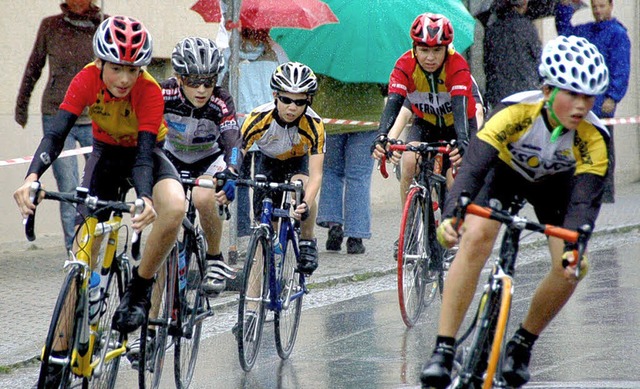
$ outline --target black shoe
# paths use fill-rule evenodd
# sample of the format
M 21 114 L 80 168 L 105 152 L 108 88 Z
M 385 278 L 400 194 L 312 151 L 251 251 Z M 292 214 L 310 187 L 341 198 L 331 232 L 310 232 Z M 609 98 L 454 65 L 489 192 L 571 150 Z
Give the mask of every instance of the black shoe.
M 154 279 L 149 280 L 141 278 L 138 274 L 137 268 L 133 268 L 133 276 L 113 316 L 113 325 L 115 329 L 122 333 L 131 333 L 141 326 L 145 322 L 149 310 L 151 306 L 151 295 Z
M 317 253 L 317 245 L 316 240 L 302 240 L 302 238 L 299 242 L 300 259 L 297 268 L 299 272 L 309 276 L 316 270 L 318 266 Z
M 353 238 L 349 237 L 347 240 L 347 253 L 350 254 L 361 254 L 365 253 L 365 248 L 362 242 L 362 238 Z
M 428 388 L 445 389 L 451 382 L 451 374 L 455 352 L 455 348 L 443 345 L 436 348 L 430 359 L 424 366 L 420 376 L 423 388 Z
M 519 336 L 515 336 L 507 343 L 506 350 L 506 356 L 503 363 L 502 374 L 505 381 L 511 387 L 517 388 L 522 386 L 530 380 L 530 374 L 528 367 L 531 355 L 531 348 L 524 344 L 523 344 Z
M 63 365 L 53 364 L 49 364 L 47 367 L 47 373 L 45 379 L 44 388 L 58 388 L 62 382 L 62 371 L 64 367 Z M 59 352 L 53 351 L 51 356 L 57 356 L 62 358 L 67 355 L 68 351 Z M 33 386 L 33 389 L 38 389 L 38 382 Z
M 394 243 L 394 246 L 393 257 L 396 262 L 397 260 L 399 248 L 398 250 L 399 241 L 398 238 Z
M 344 236 L 343 230 L 341 225 L 334 225 L 330 227 L 328 234 L 328 238 L 326 242 L 326 250 L 331 251 L 340 251 Z

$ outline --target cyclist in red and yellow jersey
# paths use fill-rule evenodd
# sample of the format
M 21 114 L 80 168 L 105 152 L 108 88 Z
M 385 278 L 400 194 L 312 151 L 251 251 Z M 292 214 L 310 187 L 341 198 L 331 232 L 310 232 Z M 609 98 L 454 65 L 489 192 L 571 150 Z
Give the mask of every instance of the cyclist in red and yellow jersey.
M 500 222 L 467 214 L 459 234 L 452 225 L 455 204 L 463 190 L 469 192 L 473 201 L 487 207 L 490 199 L 497 199 L 507 207 L 515 196 L 526 199 L 533 207 L 539 222 L 575 230 L 586 223 L 593 229 L 601 205 L 605 175 L 609 169 L 607 147 L 610 136 L 605 127 L 591 111 L 595 100 L 607 87 L 609 74 L 602 55 L 584 38 L 560 36 L 547 44 L 543 51 L 539 71 L 544 81 L 543 91 L 526 91 L 505 98 L 471 142 L 465 161 L 452 187 L 443 212 L 444 220 L 436 231 L 442 246 L 451 247 L 459 241 L 459 249 L 452 263 L 445 283 L 435 350 L 421 372 L 422 387 L 444 388 L 448 386 L 455 354 L 455 337 L 475 293 L 478 279 L 500 230 Z M 524 320 L 507 345 L 502 370 L 503 377 L 508 387 L 521 387 L 531 378 L 528 368 L 532 348 L 539 335 L 568 301 L 587 268 L 586 255 L 583 259 L 582 274 L 576 279 L 575 266 L 563 267 L 563 259 L 573 263 L 575 245 L 556 238 L 549 238 L 548 243 L 551 259 L 551 268 L 536 290 Z
M 30 184 L 39 179 L 61 152 L 67 134 L 84 108 L 88 107 L 92 122 L 94 142 L 93 149 L 85 167 L 82 186 L 89 189 L 89 194 L 104 200 L 116 200 L 120 193 L 134 187 L 138 197 L 145 201 L 144 211 L 132 218 L 132 227 L 138 232 L 153 223 L 139 266 L 134 268 L 132 280 L 114 315 L 114 325 L 122 332 L 132 332 L 142 324 L 150 307 L 150 294 L 154 276 L 175 241 L 183 217 L 185 196 L 176 170 L 162 151 L 161 146 L 167 131 L 163 118 L 164 102 L 160 87 L 150 74 L 141 68 L 152 61 L 152 38 L 141 22 L 127 16 L 112 16 L 101 23 L 93 38 L 93 47 L 96 60 L 89 64 L 74 77 L 57 114 L 51 131 L 45 134 L 38 147 L 24 183 L 13 195 L 23 216 L 32 215 L 36 207 L 29 197 Z M 100 221 L 108 219 L 109 214 L 99 214 Z M 77 225 L 82 222 L 82 212 L 78 212 Z

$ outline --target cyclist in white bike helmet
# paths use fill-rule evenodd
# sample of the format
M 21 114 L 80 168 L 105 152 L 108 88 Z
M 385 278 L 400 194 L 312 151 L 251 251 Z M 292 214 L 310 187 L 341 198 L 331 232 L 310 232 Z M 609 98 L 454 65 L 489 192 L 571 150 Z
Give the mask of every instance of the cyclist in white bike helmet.
M 300 179 L 304 182 L 305 196 L 298 203 L 295 214 L 301 221 L 300 253 L 301 259 L 298 270 L 309 275 L 318 267 L 316 239 L 314 233 L 314 228 L 317 211 L 316 198 L 321 186 L 325 148 L 325 134 L 323 121 L 311 107 L 313 97 L 318 89 L 318 80 L 313 71 L 306 65 L 296 62 L 288 62 L 278 66 L 272 75 L 270 83 L 275 100 L 255 108 L 242 125 L 243 148 L 245 152 L 253 145 L 257 146 L 255 173 L 264 174 L 271 180 L 281 182 Z M 263 194 L 258 190 L 254 194 L 254 215 L 258 218 L 261 212 L 261 202 Z M 278 204 L 280 200 L 274 197 L 274 204 Z
M 449 383 L 455 349 L 455 338 L 475 291 L 480 273 L 491 252 L 501 223 L 468 214 L 464 221 L 464 234 L 460 235 L 451 224 L 456 202 L 463 190 L 469 192 L 473 201 L 481 205 L 489 205 L 489 199 L 497 199 L 506 207 L 516 195 L 525 199 L 533 206 L 539 222 L 575 230 L 586 224 L 593 228 L 600 208 L 608 162 L 607 147 L 610 136 L 605 127 L 591 111 L 596 96 L 607 89 L 608 71 L 601 53 L 584 38 L 558 36 L 544 47 L 539 72 L 545 81 L 541 91 L 522 92 L 506 98 L 472 140 L 461 169 L 448 196 L 443 215 L 444 220 L 437 232 L 438 239 L 444 247 L 450 247 L 459 242 L 459 249 L 449 271 L 445 284 L 435 351 L 420 373 L 423 387 L 445 388 Z M 581 278 L 586 275 L 588 264 L 584 256 L 580 277 L 575 277 L 574 244 L 550 237 L 548 243 L 551 256 L 551 269 L 535 292 L 527 315 L 507 345 L 502 372 L 508 387 L 520 387 L 531 379 L 528 368 L 532 348 L 536 339 L 569 299 Z M 563 258 L 570 264 L 564 269 Z

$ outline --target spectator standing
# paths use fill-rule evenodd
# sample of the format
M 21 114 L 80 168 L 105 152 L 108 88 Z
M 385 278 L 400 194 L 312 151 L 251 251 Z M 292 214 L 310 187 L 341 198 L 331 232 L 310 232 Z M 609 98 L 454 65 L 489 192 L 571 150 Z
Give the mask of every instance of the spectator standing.
M 277 66 L 288 61 L 288 57 L 280 45 L 271 38 L 268 29 L 257 29 L 242 28 L 241 33 L 242 42 L 239 52 L 240 61 L 239 66 L 237 113 L 240 113 L 238 120 L 240 127 L 244 121 L 245 116 L 254 108 L 273 100 L 273 92 L 269 85 L 271 77 Z M 237 232 L 239 237 L 249 235 L 251 224 L 249 188 L 241 186 L 237 188 L 238 214 Z M 256 149 L 251 149 L 247 154 L 240 174 L 242 178 L 250 178 L 253 164 L 253 156 Z
M 48 59 L 49 62 L 49 77 L 42 97 L 41 106 L 43 131 L 45 135 L 51 131 L 53 119 L 72 79 L 82 68 L 93 60 L 92 38 L 102 19 L 101 9 L 88 0 L 67 0 L 59 5 L 63 13 L 48 17 L 41 22 L 33 48 L 24 73 L 15 108 L 15 121 L 24 128 L 27 124 L 29 102 L 34 88 Z M 59 191 L 65 192 L 72 191 L 79 185 L 78 163 L 76 157 L 58 158 L 53 164 L 53 171 Z M 84 147 L 92 144 L 92 133 L 91 121 L 85 110 L 71 130 L 65 141 L 64 150 L 75 148 L 77 143 Z M 71 250 L 75 223 L 75 209 L 73 205 L 60 202 L 60 213 L 64 235 L 66 251 Z
M 600 118 L 613 118 L 617 105 L 622 99 L 626 93 L 629 84 L 631 50 L 630 41 L 626 28 L 617 19 L 612 17 L 613 7 L 613 0 L 591 0 L 592 11 L 595 21 L 574 26 L 570 23 L 575 9 L 572 4 L 575 0 L 561 0 L 557 5 L 555 14 L 556 20 L 556 28 L 559 35 L 573 35 L 583 37 L 596 46 L 604 58 L 610 74 L 610 80 L 608 89 L 596 98 L 592 111 Z M 610 141 L 608 145 L 609 167 L 605 181 L 605 188 L 603 198 L 603 203 L 614 203 L 614 177 L 615 163 L 613 126 L 608 124 L 607 128 L 610 133 Z
M 518 92 L 537 89 L 541 86 L 537 70 L 542 49 L 541 43 L 536 29 L 531 19 L 525 15 L 528 7 L 528 0 L 500 0 L 497 9 L 497 20 L 486 28 L 484 40 L 484 66 L 486 77 L 486 91 L 485 98 L 492 107 L 499 103 L 503 98 Z

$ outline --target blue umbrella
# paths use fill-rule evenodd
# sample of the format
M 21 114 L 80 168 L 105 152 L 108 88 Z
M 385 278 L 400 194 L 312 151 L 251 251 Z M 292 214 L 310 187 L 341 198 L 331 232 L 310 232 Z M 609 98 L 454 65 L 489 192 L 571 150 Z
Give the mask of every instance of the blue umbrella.
M 290 59 L 304 63 L 311 67 L 315 72 L 329 76 L 344 82 L 358 82 L 387 83 L 391 71 L 397 59 L 412 46 L 409 32 L 412 22 L 419 14 L 427 12 L 443 14 L 451 20 L 454 28 L 454 46 L 459 51 L 465 51 L 473 42 L 475 20 L 460 0 L 325 0 L 339 20 L 339 24 L 323 25 L 314 30 L 272 29 L 271 36 L 284 48 Z

